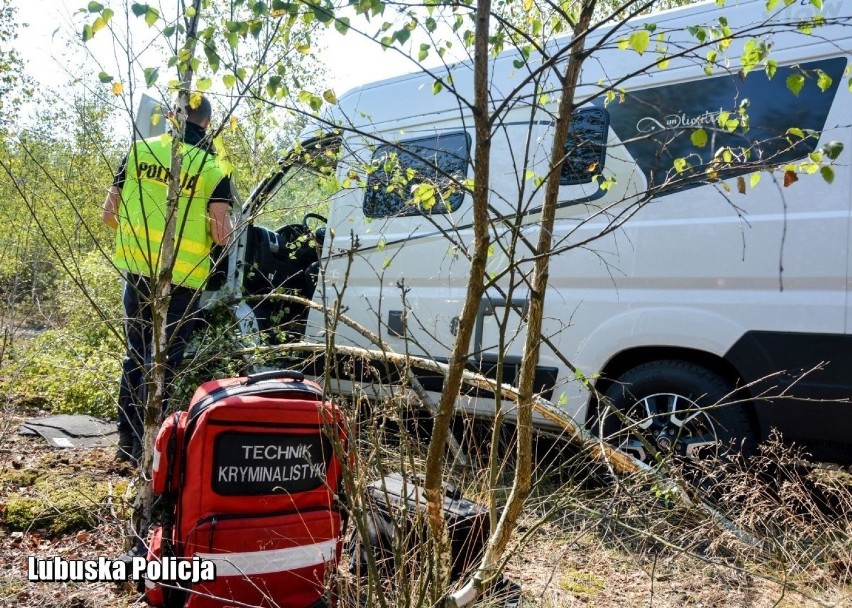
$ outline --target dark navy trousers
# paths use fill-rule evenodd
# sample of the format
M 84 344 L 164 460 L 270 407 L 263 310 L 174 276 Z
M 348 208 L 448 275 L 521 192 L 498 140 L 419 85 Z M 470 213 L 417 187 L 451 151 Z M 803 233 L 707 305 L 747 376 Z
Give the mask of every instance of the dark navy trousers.
M 144 431 L 143 411 L 147 393 L 146 381 L 153 357 L 153 327 L 152 310 L 150 305 L 151 293 L 150 278 L 128 273 L 124 286 L 123 301 L 125 320 L 126 354 L 123 364 L 119 395 L 119 418 L 118 425 L 120 433 L 132 432 L 135 443 L 140 442 Z M 166 322 L 166 338 L 167 358 L 163 412 L 167 411 L 170 386 L 176 370 L 182 362 L 187 344 L 193 330 L 198 311 L 198 291 L 172 284 Z

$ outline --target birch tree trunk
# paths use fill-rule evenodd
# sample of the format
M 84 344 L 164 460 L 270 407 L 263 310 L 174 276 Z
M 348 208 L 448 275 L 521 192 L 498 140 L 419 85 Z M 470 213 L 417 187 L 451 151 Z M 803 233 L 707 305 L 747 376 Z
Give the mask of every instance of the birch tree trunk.
M 491 11 L 491 0 L 479 0 L 476 11 L 474 62 L 474 104 L 473 111 L 476 135 L 473 198 L 473 249 L 470 253 L 471 263 L 467 293 L 460 318 L 456 337 L 436 414 L 427 454 L 425 484 L 428 518 L 432 541 L 436 549 L 433 553 L 436 576 L 433 599 L 437 603 L 449 585 L 451 562 L 449 539 L 443 512 L 442 476 L 450 427 L 462 381 L 477 313 L 483 296 L 489 241 L 488 203 L 491 143 L 491 125 L 489 109 L 489 30 Z
M 548 287 L 550 256 L 563 160 L 574 106 L 574 95 L 585 54 L 585 35 L 591 22 L 597 0 L 585 0 L 579 18 L 573 29 L 572 48 L 564 75 L 560 77 L 560 97 L 542 210 L 532 278 L 527 319 L 527 331 L 520 370 L 517 409 L 517 453 L 512 488 L 500 518 L 489 540 L 479 568 L 473 579 L 477 594 L 499 573 L 499 563 L 505 551 L 531 489 L 532 459 L 532 415 L 534 399 L 533 386 L 541 342 L 541 333 L 545 296 Z
M 143 453 L 138 482 L 138 492 L 135 504 L 132 525 L 137 538 L 144 539 L 151 522 L 154 498 L 150 481 L 155 440 L 162 420 L 168 352 L 169 346 L 167 338 L 167 317 L 171 296 L 171 285 L 175 256 L 176 224 L 183 155 L 183 144 L 188 110 L 190 106 L 191 89 L 194 72 L 192 67 L 202 0 L 192 0 L 191 7 L 194 11 L 186 10 L 191 17 L 185 17 L 187 59 L 180 64 L 179 73 L 180 84 L 174 115 L 170 171 L 166 209 L 166 223 L 160 252 L 158 277 L 151 277 L 150 305 L 153 322 L 152 330 L 153 346 L 151 366 L 146 379 L 147 390 L 144 411 Z

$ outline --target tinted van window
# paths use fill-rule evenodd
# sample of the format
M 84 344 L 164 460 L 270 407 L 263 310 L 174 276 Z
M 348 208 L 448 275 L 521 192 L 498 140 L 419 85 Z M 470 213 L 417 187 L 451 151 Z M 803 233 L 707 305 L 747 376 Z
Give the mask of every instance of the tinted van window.
M 609 123 L 607 111 L 603 109 L 591 108 L 575 111 L 572 117 L 568 138 L 566 142 L 565 155 L 561 171 L 560 185 L 578 185 L 591 182 L 595 176 L 601 174 L 604 166 L 606 151 L 606 137 Z
M 408 140 L 395 145 L 381 145 L 375 151 L 372 158 L 372 173 L 368 176 L 366 192 L 363 206 L 365 217 L 407 216 L 424 213 L 432 214 L 449 213 L 459 208 L 464 198 L 460 184 L 466 177 L 469 158 L 470 139 L 464 131 Z

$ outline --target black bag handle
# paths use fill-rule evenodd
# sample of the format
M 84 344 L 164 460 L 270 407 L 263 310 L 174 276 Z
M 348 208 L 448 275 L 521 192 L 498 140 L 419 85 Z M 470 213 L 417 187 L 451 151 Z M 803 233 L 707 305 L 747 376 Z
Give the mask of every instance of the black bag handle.
M 305 378 L 304 373 L 292 370 L 282 369 L 280 370 L 272 370 L 249 375 L 244 385 L 249 386 L 264 381 L 278 379 L 288 379 L 297 382 L 303 382 Z

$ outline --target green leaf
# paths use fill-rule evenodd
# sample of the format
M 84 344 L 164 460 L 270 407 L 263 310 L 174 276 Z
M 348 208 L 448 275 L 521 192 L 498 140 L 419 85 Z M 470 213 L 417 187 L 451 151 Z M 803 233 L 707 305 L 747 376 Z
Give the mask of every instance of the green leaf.
M 212 84 L 212 80 L 209 78 L 202 78 L 197 81 L 196 87 L 199 92 L 205 92 L 211 88 Z
M 346 35 L 350 28 L 350 19 L 347 17 L 339 17 L 335 22 L 335 29 L 342 35 Z
M 755 188 L 759 183 L 761 179 L 761 175 L 759 172 L 755 172 L 750 175 L 750 186 L 751 188 Z
M 282 82 L 282 76 L 275 75 L 270 77 L 266 87 L 267 94 L 271 97 L 276 97 L 281 86 Z M 309 102 L 311 98 L 306 95 L 305 100 Z
M 631 33 L 628 40 L 631 48 L 641 55 L 646 51 L 650 43 L 650 33 L 646 30 L 642 30 Z
M 682 173 L 689 168 L 689 164 L 687 162 L 685 158 L 676 158 L 673 162 L 673 166 L 678 173 Z
M 87 9 L 89 13 L 100 13 L 104 9 L 104 5 L 96 1 L 92 1 L 88 3 Z
M 820 172 L 825 182 L 829 184 L 833 183 L 835 176 L 834 172 L 831 166 L 826 165 L 820 168 Z
M 174 34 L 176 29 L 175 26 L 171 25 L 164 28 L 162 32 L 165 37 L 170 37 Z
M 813 31 L 813 27 L 811 22 L 803 21 L 798 24 L 797 30 L 807 35 L 811 35 Z
M 818 70 L 818 75 L 817 84 L 820 90 L 824 92 L 832 86 L 833 81 L 831 77 L 827 74 L 821 70 Z
M 770 59 L 766 61 L 766 65 L 765 70 L 766 74 L 769 79 L 773 78 L 777 70 L 777 61 Z
M 843 151 L 844 147 L 843 143 L 839 141 L 831 141 L 824 145 L 822 149 L 824 153 L 828 158 L 832 160 L 836 160 L 840 155 Z
M 138 3 L 133 3 L 131 6 L 131 10 L 134 15 L 138 17 L 142 17 L 142 16 L 146 15 L 150 7 L 146 3 L 145 5 Z
M 805 77 L 800 73 L 790 75 L 786 80 L 787 87 L 794 95 L 798 96 L 804 86 L 805 82 Z
M 103 18 L 99 16 L 94 21 L 92 24 L 92 33 L 94 34 L 106 27 L 106 22 Z
M 429 53 L 430 47 L 428 44 L 422 43 L 424 44 L 420 44 L 418 55 L 418 61 L 422 62 L 427 58 Z
M 629 47 L 629 43 L 628 39 L 624 38 L 621 38 L 617 43 L 617 48 L 622 51 L 627 49 Z
M 204 45 L 204 50 L 210 69 L 213 73 L 217 73 L 219 69 L 220 65 L 220 58 L 216 51 L 212 46 L 208 45 Z
M 233 74 L 225 74 L 222 79 L 224 85 L 227 89 L 231 89 L 236 83 L 237 79 Z
M 332 105 L 336 105 L 338 101 L 336 95 L 332 89 L 326 89 L 322 95 L 324 100 L 328 103 Z
M 144 68 L 144 75 L 147 88 L 153 87 L 156 82 L 158 78 L 159 72 L 158 68 L 149 68 Z
M 185 14 L 185 15 L 188 19 L 192 19 L 196 16 L 197 12 L 194 6 L 191 6 L 186 9 Z
M 393 37 L 401 43 L 399 44 L 403 44 L 409 40 L 411 33 L 408 29 L 404 28 L 398 30 L 394 33 Z
M 160 15 L 159 11 L 156 8 L 150 7 L 146 13 L 144 19 L 147 25 L 151 27 L 156 23 Z
M 113 81 L 113 77 L 107 73 L 103 71 L 101 71 L 98 75 L 99 81 L 103 83 L 108 83 Z
M 442 91 L 444 87 L 442 82 L 440 80 L 436 80 L 433 82 L 432 89 L 433 95 L 436 95 Z
M 109 22 L 115 14 L 113 10 L 108 8 L 105 8 L 101 13 L 101 15 L 105 22 Z
M 89 24 L 85 24 L 83 28 L 82 35 L 82 41 L 85 43 L 92 39 L 94 32 L 93 33 L 92 28 Z
M 811 0 L 811 4 L 816 8 L 821 11 L 823 7 L 823 0 Z
M 693 131 L 690 137 L 692 144 L 698 148 L 702 148 L 706 145 L 708 141 L 708 137 L 707 132 L 703 129 L 698 129 Z

